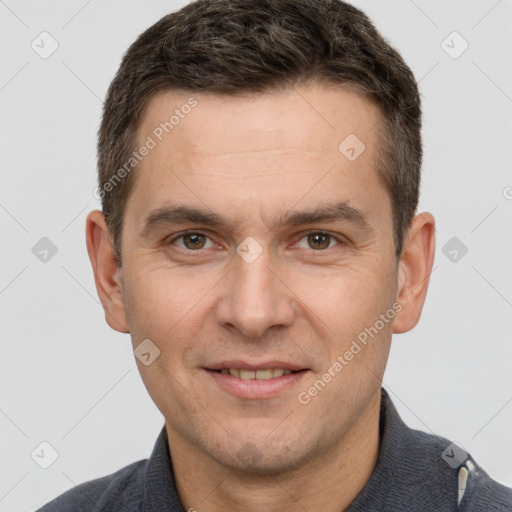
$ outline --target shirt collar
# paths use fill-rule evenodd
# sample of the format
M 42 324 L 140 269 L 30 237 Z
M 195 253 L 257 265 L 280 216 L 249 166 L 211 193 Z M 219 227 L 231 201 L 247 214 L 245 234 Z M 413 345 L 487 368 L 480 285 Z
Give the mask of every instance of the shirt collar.
M 380 443 L 378 460 L 370 479 L 345 512 L 367 512 L 373 510 L 405 510 L 439 510 L 457 510 L 457 484 L 456 473 L 441 457 L 443 451 L 448 445 L 446 439 L 409 428 L 400 417 L 387 391 L 381 387 L 380 423 Z
M 142 511 L 147 512 L 161 510 L 165 510 L 171 512 L 185 512 L 177 493 L 170 454 L 167 434 L 165 424 L 158 437 L 151 455 L 148 461 L 144 475 L 143 502 Z

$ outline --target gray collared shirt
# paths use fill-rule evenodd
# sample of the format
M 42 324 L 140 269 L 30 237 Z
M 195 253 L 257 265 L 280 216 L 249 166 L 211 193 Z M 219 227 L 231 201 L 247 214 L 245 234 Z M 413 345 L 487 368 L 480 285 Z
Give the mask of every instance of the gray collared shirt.
M 381 388 L 380 444 L 378 461 L 369 481 L 345 512 L 400 511 L 471 512 L 512 512 L 512 490 L 491 479 L 471 456 L 444 438 L 408 428 L 401 419 L 386 390 Z M 84 483 L 66 492 L 41 508 L 38 512 L 185 512 L 176 490 L 165 427 L 163 427 L 149 459 L 136 462 L 110 475 Z M 200 511 L 200 503 L 195 507 Z

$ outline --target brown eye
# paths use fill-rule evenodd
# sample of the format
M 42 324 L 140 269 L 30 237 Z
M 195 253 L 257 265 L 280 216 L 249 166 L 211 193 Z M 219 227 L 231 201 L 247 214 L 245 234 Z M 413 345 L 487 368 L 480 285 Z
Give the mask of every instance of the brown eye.
M 192 250 L 197 249 L 201 249 L 205 246 L 206 242 L 206 238 L 204 235 L 196 233 L 189 234 L 182 235 L 184 246 L 188 249 Z
M 307 240 L 309 247 L 316 250 L 320 250 L 328 248 L 330 244 L 331 240 L 330 235 L 322 233 L 315 233 L 307 235 Z

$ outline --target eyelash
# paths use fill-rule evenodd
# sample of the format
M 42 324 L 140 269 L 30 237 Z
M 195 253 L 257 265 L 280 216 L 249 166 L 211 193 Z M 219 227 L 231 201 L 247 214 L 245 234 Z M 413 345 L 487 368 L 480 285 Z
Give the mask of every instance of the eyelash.
M 323 235 L 330 237 L 330 241 L 335 241 L 337 244 L 333 247 L 328 247 L 325 249 L 315 249 L 309 248 L 310 251 L 317 253 L 327 252 L 330 249 L 332 249 L 337 246 L 345 246 L 349 243 L 344 239 L 325 231 L 312 230 L 304 233 L 292 246 L 295 246 L 301 241 L 309 236 L 314 234 Z M 188 231 L 181 234 L 168 241 L 168 245 L 174 244 L 177 240 L 182 239 L 187 235 L 201 235 L 212 241 L 210 237 L 206 234 L 199 231 Z M 203 248 L 195 250 L 184 247 L 178 247 L 179 249 L 187 252 L 188 253 L 198 253 L 202 252 Z

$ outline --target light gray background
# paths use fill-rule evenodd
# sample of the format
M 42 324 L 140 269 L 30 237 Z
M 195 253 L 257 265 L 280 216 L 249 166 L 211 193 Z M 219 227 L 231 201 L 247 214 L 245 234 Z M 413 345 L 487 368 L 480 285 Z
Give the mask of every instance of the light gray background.
M 85 246 L 84 223 L 87 212 L 100 206 L 92 194 L 95 184 L 95 141 L 102 100 L 125 50 L 141 31 L 186 2 L 118 0 L 28 1 L 0 0 L 1 67 L 0 72 L 1 133 L 0 140 L 1 173 L 0 202 L 1 243 L 0 302 L 1 355 L 0 423 L 1 435 L 0 511 L 31 511 L 78 483 L 107 474 L 149 455 L 164 420 L 147 394 L 137 370 L 128 336 L 115 333 L 105 324 Z M 425 156 L 420 210 L 432 211 L 437 221 L 437 250 L 430 287 L 421 321 L 411 333 L 395 335 L 384 383 L 405 421 L 412 427 L 439 434 L 462 444 L 496 480 L 512 486 L 512 386 L 510 328 L 512 317 L 512 203 L 511 142 L 512 138 L 511 1 L 368 1 L 353 2 L 369 14 L 383 34 L 400 51 L 418 78 L 423 98 Z M 46 440 L 60 453 L 54 464 L 44 471 L 31 458 L 31 452 Z M 30 46 L 42 31 L 48 31 L 60 46 L 48 59 L 42 59 Z M 32 253 L 32 247 L 45 235 L 59 248 L 57 254 L 44 264 Z M 454 235 L 468 247 L 468 253 L 454 263 L 441 250 Z M 456 60 L 447 54 L 463 48 L 456 35 L 441 43 L 456 30 L 470 45 Z

